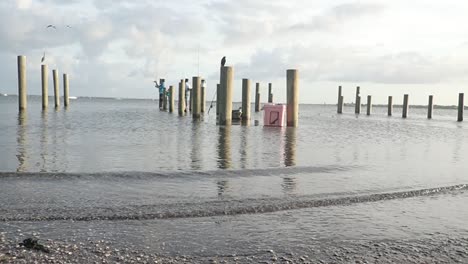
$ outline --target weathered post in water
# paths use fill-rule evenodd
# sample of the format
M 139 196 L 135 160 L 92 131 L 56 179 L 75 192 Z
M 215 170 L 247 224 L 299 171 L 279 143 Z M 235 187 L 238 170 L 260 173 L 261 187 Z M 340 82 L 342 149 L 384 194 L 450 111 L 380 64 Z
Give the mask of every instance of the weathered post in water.
M 201 99 L 200 97 L 201 105 L 201 110 L 199 110 L 203 113 L 205 112 L 206 98 L 205 90 L 206 88 L 205 86 L 206 84 L 204 79 L 202 79 L 201 84 L 202 82 L 201 89 Z
M 219 121 L 220 109 L 219 111 L 220 103 L 220 84 L 217 84 L 216 87 L 216 120 Z
M 392 96 L 388 96 L 388 116 L 392 116 L 393 108 L 393 100 Z
M 299 111 L 298 102 L 298 70 L 294 69 L 291 69 L 287 70 L 287 126 L 297 127 L 298 125 L 298 109 Z
M 355 104 L 355 114 L 360 114 L 361 107 L 360 98 L 360 87 L 358 86 L 356 87 Z
M 219 110 L 220 111 L 219 122 L 220 125 L 230 125 L 232 122 L 232 98 L 233 76 L 233 68 L 224 66 L 221 69 L 220 97 L 220 101 Z
M 368 116 L 371 115 L 372 105 L 372 100 L 371 95 L 368 95 L 367 98 L 367 114 Z
M 339 86 L 338 89 L 338 98 L 337 109 L 337 113 L 340 114 L 342 113 L 342 86 Z
M 171 86 L 169 86 L 169 112 L 172 113 L 174 112 L 174 107 L 175 99 L 174 97 L 175 93 L 174 88 L 171 84 Z
M 186 109 L 185 100 L 185 79 L 181 79 L 180 83 L 179 84 L 179 97 L 178 104 L 179 102 L 178 111 L 179 115 L 182 116 L 184 115 Z
M 17 57 L 18 77 L 18 96 L 19 112 L 23 111 L 27 109 L 27 93 L 26 72 L 26 57 L 21 55 Z
M 256 83 L 255 101 L 255 112 L 260 112 L 260 83 Z
M 463 121 L 464 105 L 464 93 L 459 93 L 458 108 L 458 117 L 457 121 L 459 122 Z
M 428 104 L 428 109 L 427 118 L 430 119 L 432 118 L 433 108 L 433 95 L 429 95 Z
M 273 103 L 273 98 L 272 87 L 272 83 L 269 83 L 268 86 L 269 87 L 268 90 L 268 103 Z
M 167 111 L 168 109 L 168 101 L 167 90 L 168 92 L 167 88 L 164 89 L 163 100 L 163 111 Z
M 42 97 L 42 109 L 47 109 L 48 105 L 48 69 L 47 65 L 43 64 L 41 66 L 41 71 Z
M 250 101 L 250 87 L 251 83 L 249 79 L 243 79 L 242 82 L 242 120 L 244 123 L 249 121 L 250 119 L 251 104 Z
M 193 93 L 192 100 L 193 100 L 192 111 L 192 117 L 195 119 L 199 119 L 201 116 L 201 77 L 195 76 L 192 79 L 192 83 L 193 87 L 192 89 Z
M 69 81 L 68 74 L 64 73 L 66 74 L 63 74 L 63 79 L 64 97 L 64 107 L 68 107 L 69 105 Z
M 403 118 L 407 118 L 409 106 L 408 104 L 409 96 L 408 94 L 404 94 L 403 108 L 402 112 L 402 116 Z
M 60 105 L 59 85 L 59 83 L 58 70 L 54 69 L 53 72 L 53 76 L 54 94 L 55 108 L 58 108 Z

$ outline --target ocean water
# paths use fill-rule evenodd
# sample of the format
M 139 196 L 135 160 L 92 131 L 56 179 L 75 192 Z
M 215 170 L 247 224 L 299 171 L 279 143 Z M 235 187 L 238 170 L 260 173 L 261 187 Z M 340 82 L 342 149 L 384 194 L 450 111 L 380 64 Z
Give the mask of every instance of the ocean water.
M 410 108 L 408 119 L 401 119 L 401 108 L 395 107 L 393 117 L 386 116 L 386 108 L 374 107 L 372 116 L 356 115 L 351 107 L 345 107 L 343 115 L 337 115 L 335 105 L 300 105 L 299 128 L 275 128 L 262 126 L 262 113 L 253 113 L 251 124 L 247 126 L 235 125 L 224 127 L 215 125 L 215 107 L 199 121 L 158 110 L 157 101 L 80 98 L 72 101 L 68 109 L 50 107 L 46 112 L 41 112 L 40 97 L 30 97 L 27 114 L 17 114 L 17 97 L 0 97 L 0 229 L 33 231 L 38 230 L 51 237 L 63 239 L 71 235 L 83 239 L 91 237 L 114 237 L 121 241 L 136 241 L 145 245 L 160 245 L 152 249 L 161 254 L 175 255 L 250 254 L 265 249 L 307 251 L 308 245 L 324 241 L 420 239 L 440 233 L 455 237 L 468 235 L 468 190 L 468 123 L 456 121 L 457 112 L 453 109 L 434 109 L 434 119 L 426 120 L 426 109 Z

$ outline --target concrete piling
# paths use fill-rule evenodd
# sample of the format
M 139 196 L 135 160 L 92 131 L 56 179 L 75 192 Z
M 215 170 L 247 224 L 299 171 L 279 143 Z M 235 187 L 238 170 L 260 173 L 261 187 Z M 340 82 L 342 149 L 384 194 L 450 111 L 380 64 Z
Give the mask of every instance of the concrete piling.
M 342 113 L 342 104 L 343 106 L 342 99 L 342 86 L 339 86 L 338 89 L 338 98 L 337 109 L 337 113 L 340 114 Z
M 232 122 L 232 98 L 233 76 L 233 68 L 224 66 L 221 69 L 220 98 L 220 102 L 219 109 L 220 113 L 219 118 L 219 125 L 230 125 Z
M 388 96 L 388 116 L 392 116 L 393 108 L 393 98 L 392 96 Z
M 19 111 L 25 111 L 27 108 L 27 93 L 26 72 L 26 57 L 21 55 L 17 57 L 18 77 L 18 97 Z
M 60 105 L 60 100 L 59 87 L 59 83 L 58 70 L 54 69 L 53 72 L 53 78 L 54 92 L 54 96 L 55 106 L 57 109 Z
M 242 121 L 244 122 L 248 122 L 250 119 L 251 104 L 250 101 L 250 87 L 251 83 L 249 79 L 243 79 L 242 82 Z
M 167 88 L 166 88 L 163 95 L 163 111 L 167 111 L 168 109 L 168 99 L 167 92 Z
M 458 116 L 457 121 L 459 122 L 463 121 L 464 105 L 464 93 L 459 93 L 458 106 Z
M 68 107 L 69 105 L 69 81 L 68 74 L 64 73 L 66 74 L 63 74 L 63 79 L 64 97 L 64 107 Z
M 407 118 L 409 106 L 408 102 L 409 98 L 409 95 L 408 94 L 404 94 L 403 108 L 402 112 L 402 116 L 403 118 Z
M 169 112 L 172 113 L 174 112 L 174 108 L 175 98 L 174 99 L 175 93 L 174 88 L 171 84 L 171 86 L 169 86 Z
M 272 87 L 272 83 L 269 83 L 268 86 L 269 87 L 268 90 L 268 103 L 273 103 L 273 98 Z
M 298 70 L 294 69 L 288 69 L 287 72 L 287 126 L 291 126 L 294 127 L 298 126 L 298 109 L 299 111 L 298 102 L 298 81 L 299 83 L 298 76 Z
M 372 105 L 372 100 L 371 95 L 368 95 L 367 98 L 367 114 L 368 116 L 371 115 Z
M 427 118 L 430 119 L 432 118 L 433 108 L 433 95 L 429 95 L 428 104 L 428 109 Z
M 255 112 L 260 112 L 260 83 L 256 83 L 255 101 Z
M 205 112 L 206 100 L 206 96 L 205 91 L 206 93 L 205 89 L 206 89 L 205 85 L 205 81 L 206 80 L 202 79 L 202 84 L 204 85 L 201 85 L 201 110 L 199 110 L 203 113 Z
M 192 79 L 192 86 L 193 84 L 192 91 L 193 94 L 192 99 L 192 117 L 195 119 L 199 119 L 201 116 L 201 77 L 195 76 Z
M 41 75 L 42 93 L 42 109 L 47 109 L 48 105 L 48 69 L 47 65 L 43 64 L 41 66 Z
M 182 116 L 184 115 L 186 109 L 185 100 L 185 79 L 181 79 L 180 83 L 179 84 L 179 95 L 178 104 L 179 102 L 178 111 L 179 115 Z
M 216 87 L 216 120 L 219 121 L 220 109 L 219 111 L 220 101 L 220 84 L 217 84 Z
M 360 114 L 361 107 L 360 96 L 360 87 L 358 86 L 356 87 L 355 104 L 355 114 Z

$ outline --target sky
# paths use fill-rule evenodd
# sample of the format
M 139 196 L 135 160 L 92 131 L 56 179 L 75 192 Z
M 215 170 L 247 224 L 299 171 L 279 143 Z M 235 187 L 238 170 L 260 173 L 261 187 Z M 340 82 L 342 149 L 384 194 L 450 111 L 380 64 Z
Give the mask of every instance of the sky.
M 70 75 L 70 95 L 133 98 L 158 98 L 153 80 L 165 77 L 168 85 L 177 86 L 180 79 L 201 76 L 207 80 L 207 101 L 213 98 L 219 74 L 219 64 L 222 57 L 227 56 L 227 65 L 234 67 L 235 86 L 233 100 L 241 101 L 241 80 L 248 77 L 252 82 L 252 99 L 256 81 L 260 83 L 263 102 L 267 97 L 268 83 L 272 82 L 275 102 L 284 102 L 286 97 L 286 69 L 299 69 L 300 103 L 336 103 L 338 86 L 342 85 L 345 103 L 354 101 L 355 86 L 361 86 L 361 96 L 372 95 L 374 104 L 385 104 L 391 94 L 396 105 L 403 100 L 403 94 L 408 93 L 412 104 L 427 104 L 428 95 L 433 94 L 435 104 L 456 105 L 459 92 L 468 92 L 468 29 L 467 25 L 468 1 L 464 0 L 312 0 L 90 0 L 1 0 L 0 8 L 0 93 L 17 94 L 17 55 L 27 56 L 28 94 L 41 94 L 40 73 L 41 58 L 45 52 L 48 67 Z M 56 29 L 46 27 L 50 24 L 55 25 Z

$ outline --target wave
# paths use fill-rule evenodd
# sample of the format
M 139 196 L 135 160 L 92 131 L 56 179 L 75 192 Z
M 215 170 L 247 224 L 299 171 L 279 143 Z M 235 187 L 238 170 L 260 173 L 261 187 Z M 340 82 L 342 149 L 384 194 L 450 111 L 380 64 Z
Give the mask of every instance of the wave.
M 225 170 L 199 171 L 184 171 L 180 170 L 163 172 L 142 172 L 138 171 L 116 172 L 81 173 L 44 172 L 0 172 L 0 178 L 13 178 L 17 177 L 24 178 L 51 178 L 56 179 L 79 178 L 117 178 L 140 179 L 163 178 L 186 178 L 209 177 L 240 177 L 263 176 L 268 176 L 291 175 L 305 173 L 330 173 L 340 171 L 346 171 L 359 168 L 359 166 L 342 166 L 330 165 L 328 166 L 314 166 L 292 167 L 286 167 L 259 169 Z
M 468 184 L 461 184 L 457 185 L 405 191 L 348 196 L 344 196 L 328 198 L 294 197 L 284 198 L 247 199 L 239 200 L 217 201 L 194 203 L 183 203 L 129 206 L 105 208 L 90 207 L 70 208 L 46 208 L 26 209 L 22 208 L 4 209 L 0 209 L 0 221 L 54 221 L 65 220 L 82 221 L 111 220 L 115 221 L 122 220 L 140 220 L 186 218 L 204 217 L 267 213 L 290 210 L 335 206 L 343 206 L 355 204 L 427 196 L 450 193 L 468 190 Z

